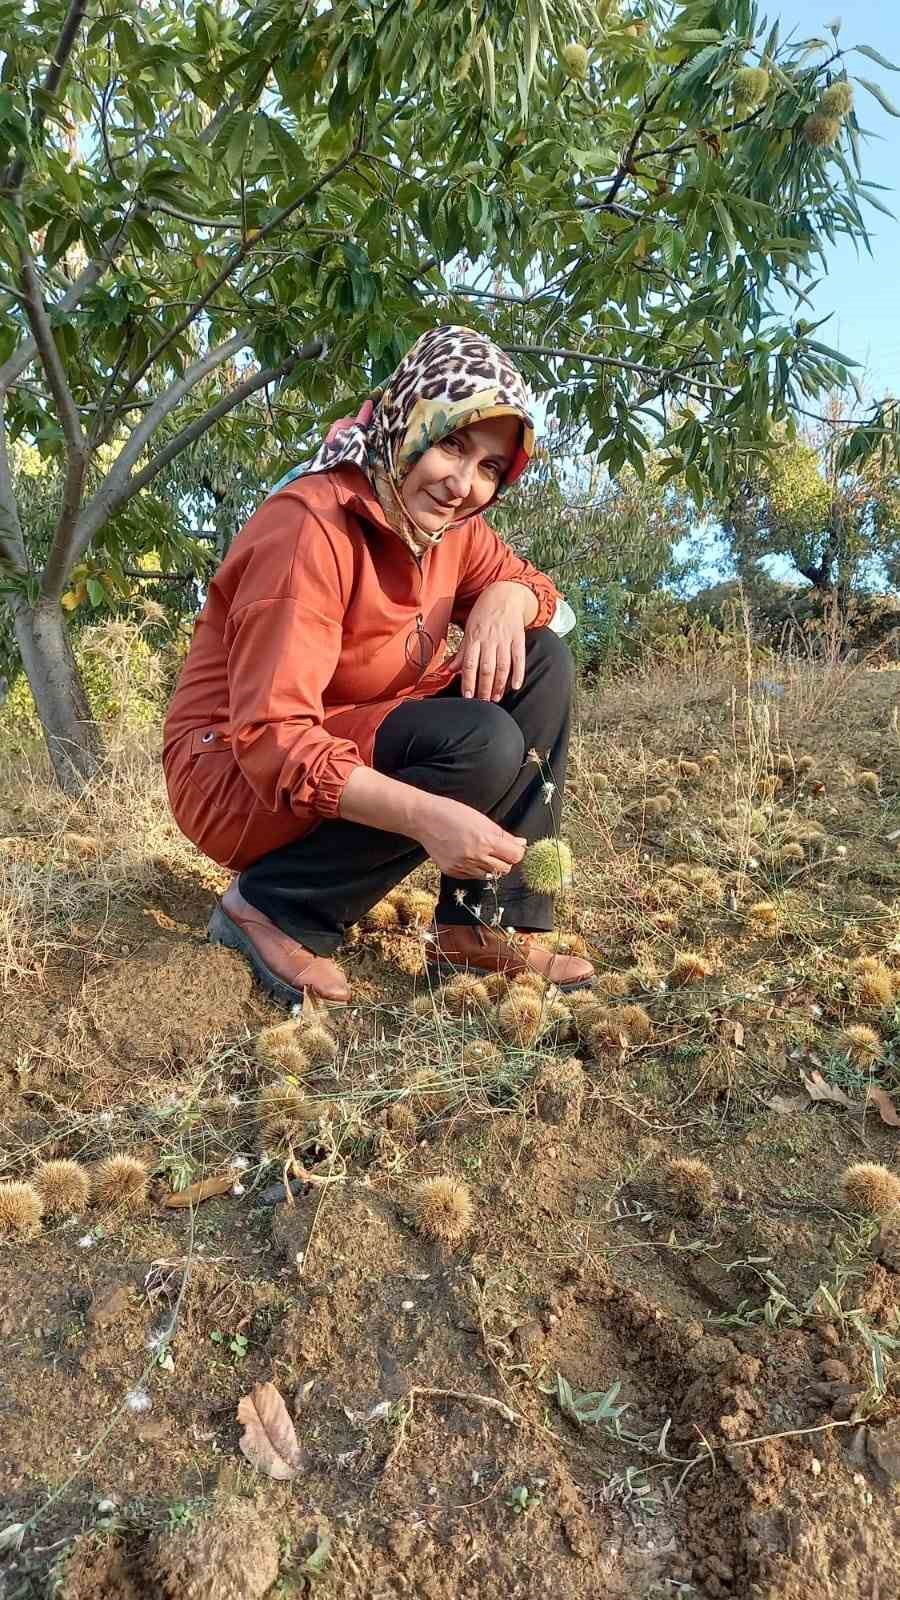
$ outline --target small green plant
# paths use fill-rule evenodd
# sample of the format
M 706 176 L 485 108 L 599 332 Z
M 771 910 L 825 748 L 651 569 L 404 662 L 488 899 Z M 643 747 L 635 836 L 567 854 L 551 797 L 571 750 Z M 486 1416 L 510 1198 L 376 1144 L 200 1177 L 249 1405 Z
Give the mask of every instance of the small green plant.
M 244 1360 L 248 1352 L 249 1342 L 246 1336 L 239 1332 L 234 1333 L 231 1337 L 219 1330 L 215 1330 L 209 1334 L 211 1342 L 225 1349 L 231 1354 L 234 1364 L 237 1365 Z
M 526 1485 L 518 1485 L 510 1488 L 506 1497 L 506 1504 L 512 1511 L 514 1515 L 522 1515 L 527 1511 L 531 1502 L 530 1491 Z
M 193 1507 L 185 1502 L 178 1501 L 171 1504 L 167 1509 L 167 1521 L 168 1531 L 172 1532 L 193 1526 L 196 1519 Z

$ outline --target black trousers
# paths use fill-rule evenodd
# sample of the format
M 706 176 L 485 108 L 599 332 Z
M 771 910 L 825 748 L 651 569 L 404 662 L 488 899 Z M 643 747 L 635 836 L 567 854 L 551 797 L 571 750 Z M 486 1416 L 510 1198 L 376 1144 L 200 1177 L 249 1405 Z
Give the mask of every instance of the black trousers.
M 458 678 L 438 696 L 401 705 L 386 718 L 376 737 L 372 764 L 376 770 L 421 789 L 468 804 L 530 842 L 558 832 L 569 742 L 573 664 L 568 646 L 546 628 L 526 632 L 526 667 L 523 686 L 496 703 L 461 698 Z M 240 874 L 239 887 L 245 899 L 289 935 L 317 954 L 331 955 L 341 943 L 345 931 L 426 858 L 424 850 L 411 838 L 342 819 L 328 819 L 297 841 L 267 854 Z M 505 926 L 549 931 L 553 925 L 553 897 L 530 892 L 516 867 L 491 890 L 480 880 L 442 878 L 436 920 L 449 925 L 477 921 L 470 907 L 481 904 L 481 917 L 488 922 L 501 906 Z M 540 753 L 540 763 L 529 757 L 531 750 Z

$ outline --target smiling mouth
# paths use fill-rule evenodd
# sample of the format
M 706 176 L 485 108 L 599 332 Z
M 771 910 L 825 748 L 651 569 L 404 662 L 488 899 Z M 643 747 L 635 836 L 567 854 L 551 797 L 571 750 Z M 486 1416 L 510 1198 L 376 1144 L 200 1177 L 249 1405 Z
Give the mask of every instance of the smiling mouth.
M 445 504 L 436 499 L 429 491 L 425 491 L 428 497 L 439 511 L 446 513 L 451 512 L 457 508 L 454 506 Z

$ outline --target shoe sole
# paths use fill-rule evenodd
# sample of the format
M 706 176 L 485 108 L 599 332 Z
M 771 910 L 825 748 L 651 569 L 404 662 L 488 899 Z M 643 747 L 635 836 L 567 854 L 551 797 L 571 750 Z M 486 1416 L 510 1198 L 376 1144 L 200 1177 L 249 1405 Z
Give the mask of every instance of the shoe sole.
M 456 963 L 445 957 L 427 962 L 428 971 L 437 978 L 447 974 L 460 975 L 473 975 L 478 978 L 492 977 L 497 969 L 485 970 L 467 962 L 462 964 Z M 574 992 L 592 985 L 593 975 L 580 980 L 573 980 L 563 983 L 554 983 L 553 987 L 564 993 Z M 512 977 L 509 982 L 515 981 Z
M 277 1003 L 287 1009 L 303 1004 L 306 989 L 293 987 L 272 971 L 262 959 L 249 938 L 218 905 L 213 912 L 207 927 L 207 936 L 210 944 L 223 946 L 240 954 L 248 960 L 259 984 Z M 309 990 L 317 1002 L 333 1009 L 346 1009 L 349 1002 L 330 1000 L 315 990 Z

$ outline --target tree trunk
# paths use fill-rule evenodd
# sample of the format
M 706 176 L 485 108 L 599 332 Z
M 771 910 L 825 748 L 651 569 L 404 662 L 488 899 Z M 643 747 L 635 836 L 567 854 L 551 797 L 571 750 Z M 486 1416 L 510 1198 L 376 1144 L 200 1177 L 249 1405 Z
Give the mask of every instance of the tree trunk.
M 82 685 L 61 606 L 56 602 L 41 600 L 33 607 L 22 598 L 14 607 L 14 627 L 24 669 L 35 703 L 55 775 L 64 792 L 76 795 L 96 771 L 103 753 L 103 742 Z

